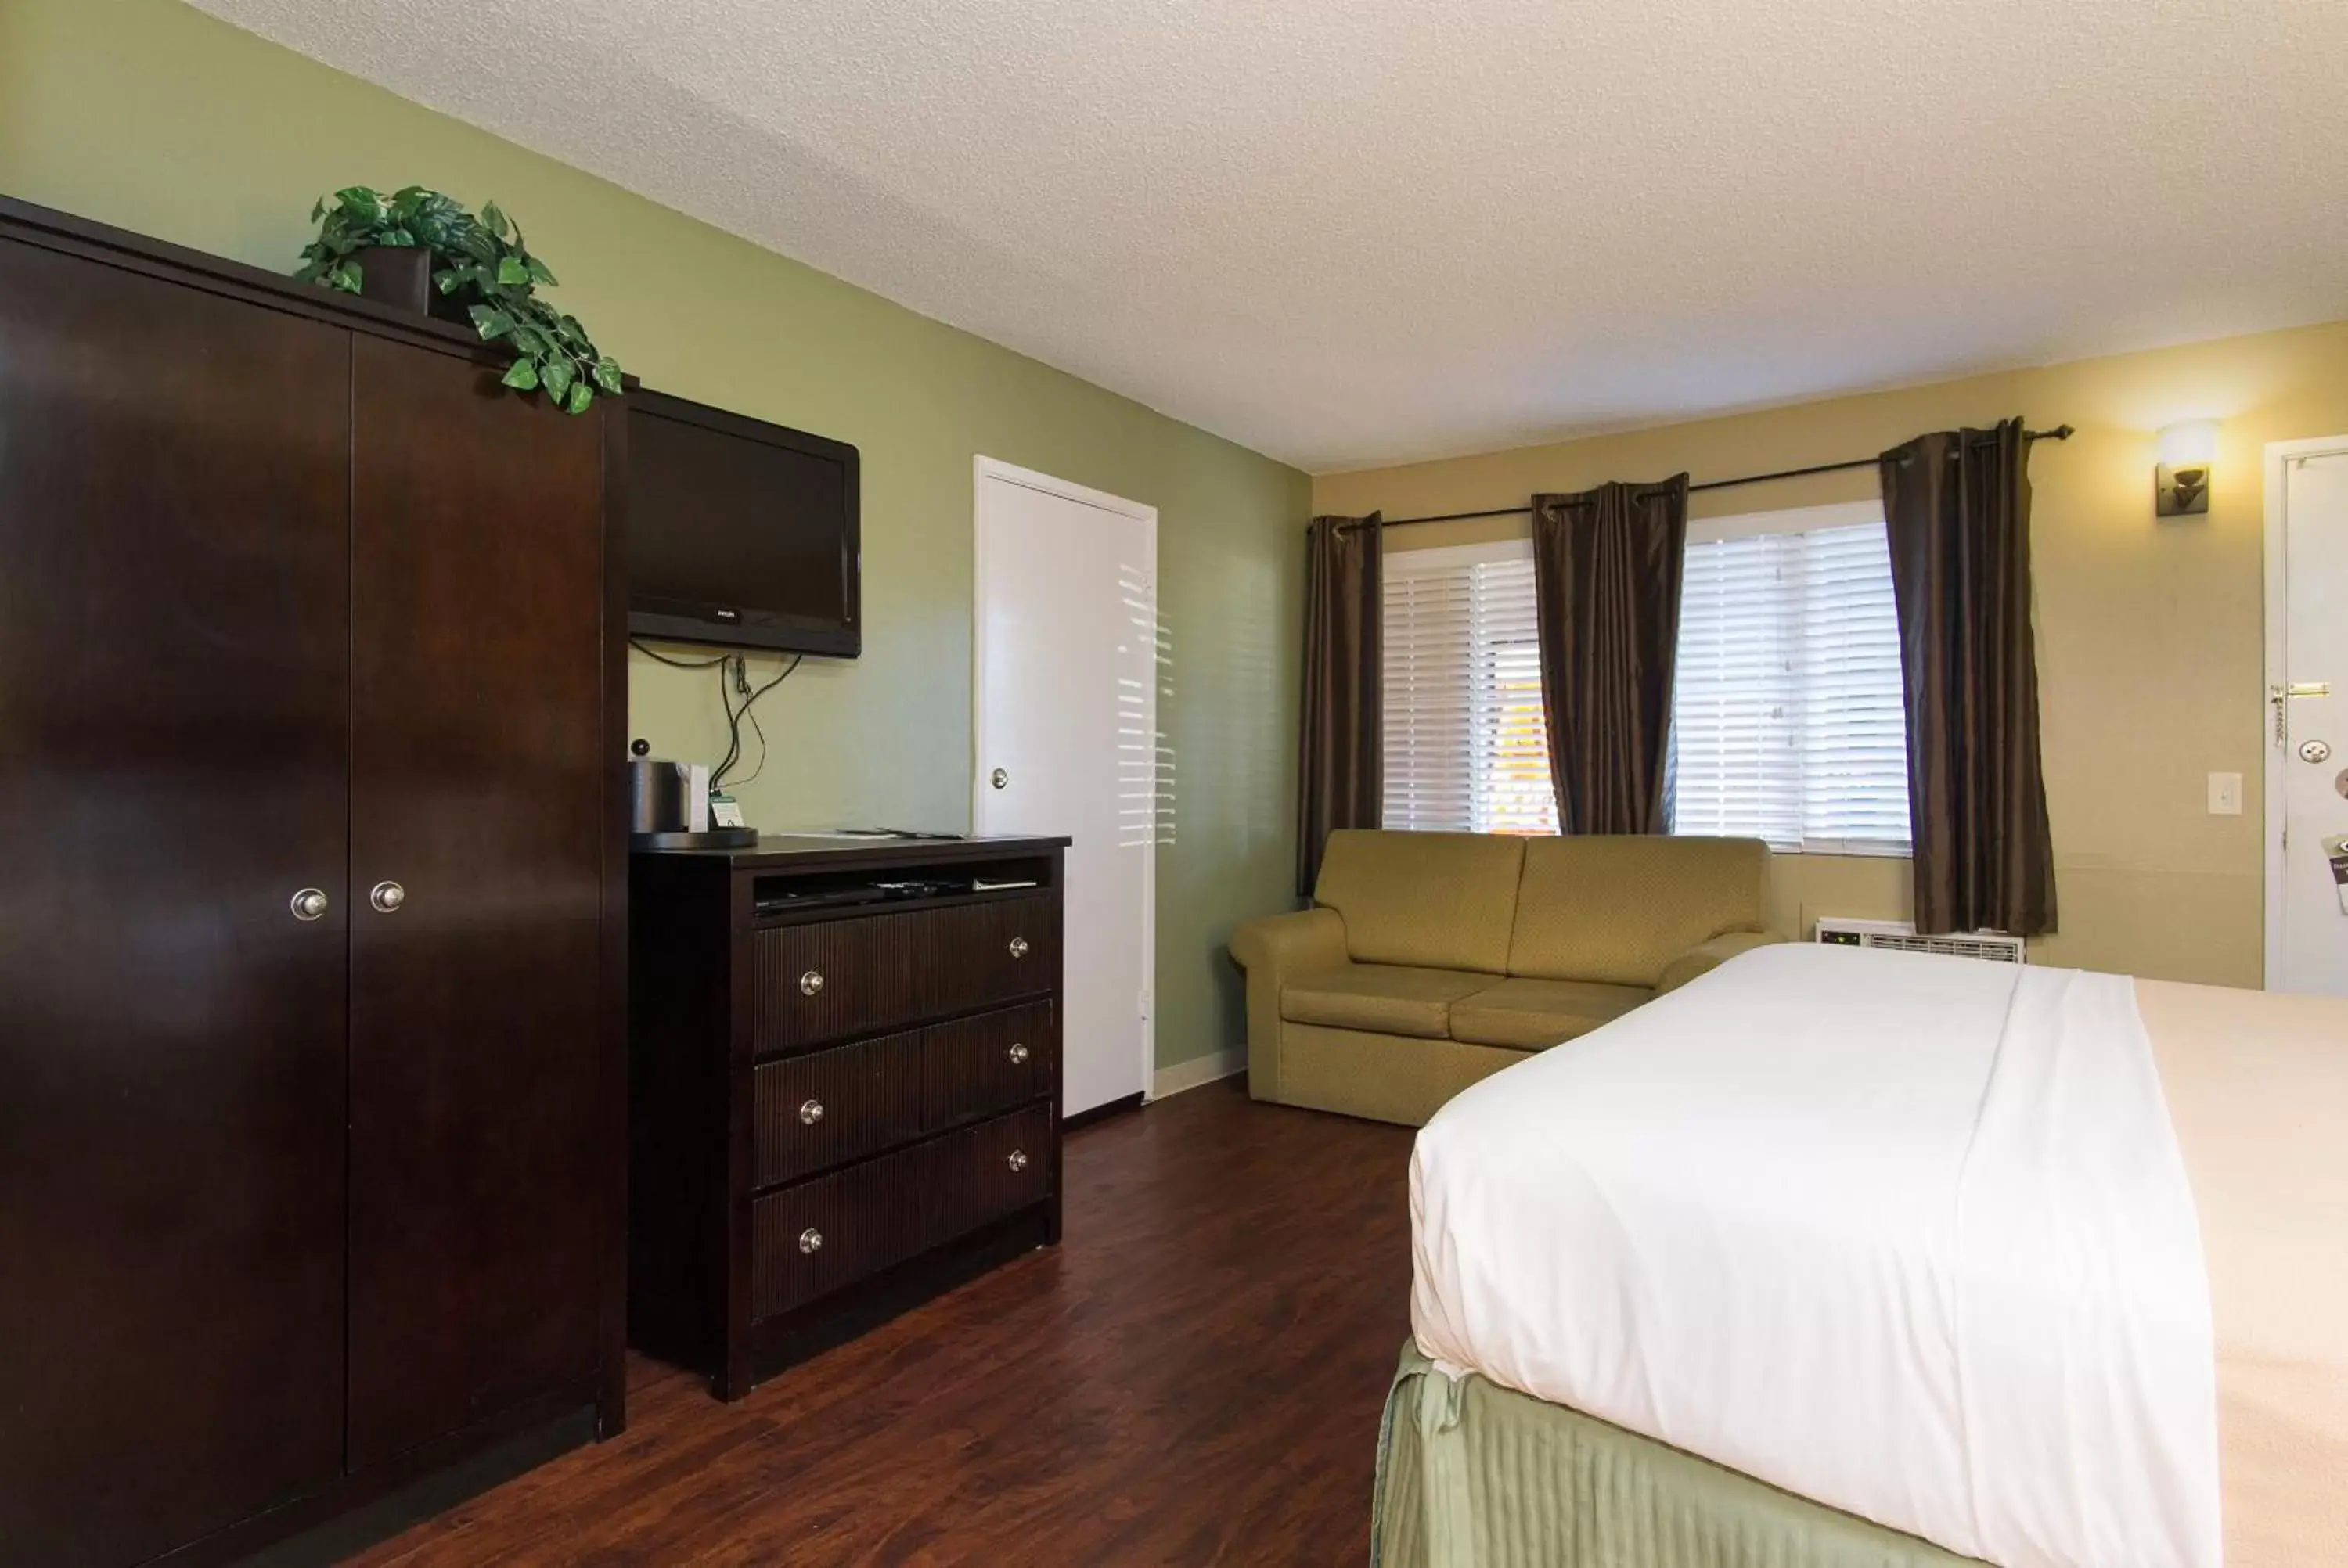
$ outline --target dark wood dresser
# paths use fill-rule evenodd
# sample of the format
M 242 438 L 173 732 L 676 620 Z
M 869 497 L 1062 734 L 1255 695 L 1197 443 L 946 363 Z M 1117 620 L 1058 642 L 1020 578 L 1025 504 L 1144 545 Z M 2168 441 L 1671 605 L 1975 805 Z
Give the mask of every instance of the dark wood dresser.
M 851 840 L 768 836 L 757 850 L 641 853 L 634 857 L 631 897 L 629 1335 L 638 1348 L 709 1374 L 720 1398 L 739 1399 L 757 1380 L 1021 1252 L 1058 1241 L 1063 839 Z

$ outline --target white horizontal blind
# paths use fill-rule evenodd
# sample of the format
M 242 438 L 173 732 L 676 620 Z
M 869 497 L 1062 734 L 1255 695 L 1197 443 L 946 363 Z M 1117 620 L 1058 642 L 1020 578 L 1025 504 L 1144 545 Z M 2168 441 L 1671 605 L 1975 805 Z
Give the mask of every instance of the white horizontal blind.
M 1910 836 L 1900 662 L 1885 528 L 1876 521 L 1778 532 L 1737 533 L 1688 545 L 1674 682 L 1672 819 L 1673 833 L 1762 837 L 1781 851 L 1906 854 Z
M 1384 825 L 1389 828 L 1532 834 L 1555 832 L 1535 620 L 1533 566 L 1526 543 L 1399 552 L 1384 561 Z
M 1465 830 L 1472 824 L 1472 779 L 1468 759 L 1473 724 L 1469 671 L 1472 665 L 1472 571 L 1464 565 L 1451 571 L 1413 569 L 1391 554 L 1383 562 L 1383 827 L 1415 831 Z

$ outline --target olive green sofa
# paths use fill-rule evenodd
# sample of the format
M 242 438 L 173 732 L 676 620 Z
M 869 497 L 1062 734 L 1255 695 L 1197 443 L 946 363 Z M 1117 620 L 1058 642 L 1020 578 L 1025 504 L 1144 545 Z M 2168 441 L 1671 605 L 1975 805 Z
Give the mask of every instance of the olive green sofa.
M 1662 836 L 1542 837 L 1344 830 L 1330 835 L 1312 908 L 1249 922 L 1233 934 L 1230 951 L 1246 972 L 1250 1092 L 1256 1098 L 1418 1126 L 1458 1090 L 1536 1051 L 1576 1038 L 1752 948 L 1779 939 L 1765 931 L 1769 851 L 1760 841 Z

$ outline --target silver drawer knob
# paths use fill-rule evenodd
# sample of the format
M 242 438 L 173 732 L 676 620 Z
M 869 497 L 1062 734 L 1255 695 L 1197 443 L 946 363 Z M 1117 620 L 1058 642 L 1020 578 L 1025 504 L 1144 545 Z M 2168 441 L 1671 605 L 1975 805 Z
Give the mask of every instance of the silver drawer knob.
M 1023 1043 L 1014 1042 L 1009 1046 L 1007 1054 L 1010 1061 L 1014 1065 L 1024 1065 L 1030 1058 L 1031 1053 L 1028 1048 Z
M 812 1126 L 821 1122 L 825 1114 L 825 1108 L 819 1100 L 810 1098 L 802 1103 L 798 1110 L 798 1116 L 803 1124 Z
M 999 767 L 993 770 L 990 778 L 991 786 L 999 791 L 1007 787 L 1009 776 L 1006 770 Z
M 1006 1163 L 1009 1169 L 1014 1173 L 1022 1172 L 1028 1166 L 1029 1159 L 1024 1151 L 1014 1150 L 1008 1154 Z
M 328 912 L 330 903 L 327 895 L 322 890 L 311 886 L 298 891 L 290 901 L 291 910 L 297 919 L 306 922 L 317 921 Z
M 802 974 L 798 983 L 803 996 L 815 997 L 824 989 L 825 979 L 820 971 L 811 969 Z
M 369 899 L 371 906 L 379 912 L 387 914 L 395 912 L 403 907 L 406 896 L 404 887 L 398 882 L 386 880 L 378 883 L 370 891 Z
M 1014 959 L 1024 958 L 1029 950 L 1029 944 L 1024 937 L 1014 937 L 1008 942 L 1007 950 Z
M 823 1245 L 823 1237 L 819 1230 L 814 1227 L 808 1227 L 801 1232 L 798 1238 L 798 1249 L 804 1255 L 811 1255 L 820 1250 Z

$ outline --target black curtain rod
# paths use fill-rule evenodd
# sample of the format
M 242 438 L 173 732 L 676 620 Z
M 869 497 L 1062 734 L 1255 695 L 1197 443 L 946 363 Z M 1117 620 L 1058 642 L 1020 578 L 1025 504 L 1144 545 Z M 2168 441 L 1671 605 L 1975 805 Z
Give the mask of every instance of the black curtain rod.
M 1687 488 L 1695 493 L 1824 474 L 1875 467 L 1882 459 L 1870 457 L 1692 484 Z M 1476 511 L 1384 519 L 1382 528 L 1445 522 L 1530 515 L 1529 504 L 1522 506 Z M 2025 441 L 2046 439 L 2066 440 L 2075 433 L 2074 427 L 2065 423 L 2047 431 L 2024 431 Z

